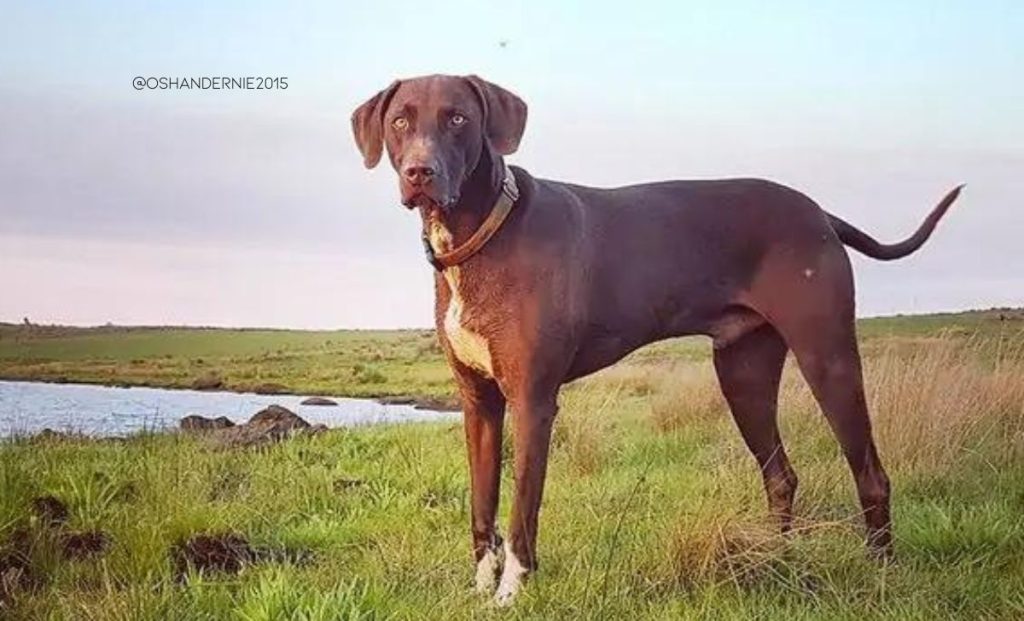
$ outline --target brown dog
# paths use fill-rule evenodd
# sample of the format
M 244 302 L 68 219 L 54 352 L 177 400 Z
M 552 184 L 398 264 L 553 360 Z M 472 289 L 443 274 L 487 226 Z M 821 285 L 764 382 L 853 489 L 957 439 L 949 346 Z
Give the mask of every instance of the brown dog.
M 715 369 L 738 428 L 761 468 L 770 509 L 788 530 L 797 480 L 784 451 L 776 424 L 777 391 L 786 352 L 791 349 L 842 447 L 853 474 L 866 521 L 869 546 L 883 555 L 891 551 L 889 484 L 872 439 L 855 333 L 853 279 L 844 243 L 869 256 L 887 261 L 909 255 L 925 242 L 960 190 L 950 192 L 908 240 L 887 246 L 832 215 L 795 190 L 764 180 L 671 181 L 604 190 L 539 179 L 518 168 L 509 174 L 502 157 L 516 151 L 526 123 L 526 105 L 515 95 L 477 77 L 431 76 L 395 82 L 355 110 L 352 120 L 355 139 L 368 167 L 376 166 L 385 147 L 398 176 L 403 205 L 420 210 L 429 257 L 436 267 L 436 330 L 462 395 L 472 488 L 472 532 L 479 590 L 490 591 L 500 570 L 496 599 L 501 605 L 512 601 L 525 575 L 537 567 L 537 526 L 559 386 L 609 365 L 639 347 L 664 338 L 700 334 L 713 338 Z M 499 495 L 502 431 L 506 403 L 511 407 L 515 447 L 515 489 L 503 570 L 495 521 Z

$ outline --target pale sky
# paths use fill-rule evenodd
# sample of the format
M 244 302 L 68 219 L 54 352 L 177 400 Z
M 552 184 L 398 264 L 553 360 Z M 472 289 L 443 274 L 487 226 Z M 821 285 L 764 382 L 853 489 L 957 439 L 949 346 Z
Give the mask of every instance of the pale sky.
M 509 159 L 537 176 L 600 186 L 664 179 L 760 176 L 791 184 L 833 212 L 885 241 L 904 237 L 952 185 L 968 183 L 963 196 L 922 252 L 889 265 L 855 258 L 860 315 L 1024 304 L 1024 3 L 1015 1 L 795 2 L 627 3 L 403 2 L 220 3 L 178 2 L 144 9 L 137 3 L 0 3 L 0 320 L 88 324 L 171 324 L 316 328 L 428 326 L 432 321 L 432 276 L 420 250 L 418 217 L 400 206 L 392 170 L 365 171 L 348 130 L 351 110 L 394 78 L 429 73 L 476 73 L 520 94 L 531 108 L 522 149 Z M 287 91 L 135 91 L 133 77 L 288 76 Z

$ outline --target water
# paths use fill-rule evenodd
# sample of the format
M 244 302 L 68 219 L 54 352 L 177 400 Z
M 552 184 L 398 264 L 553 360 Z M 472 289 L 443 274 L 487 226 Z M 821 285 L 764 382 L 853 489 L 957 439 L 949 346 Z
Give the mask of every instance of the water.
M 330 427 L 399 422 L 454 420 L 459 414 L 414 409 L 411 405 L 385 405 L 369 399 L 333 398 L 339 406 L 304 406 L 299 404 L 306 396 L 218 392 L 148 388 L 122 388 L 75 384 L 55 384 L 32 382 L 0 381 L 0 438 L 37 433 L 45 428 L 97 436 L 121 436 L 145 430 L 174 429 L 182 417 L 193 414 L 211 417 L 224 416 L 237 423 L 244 422 L 261 409 L 272 404 L 284 406 L 312 424 L 322 423 Z

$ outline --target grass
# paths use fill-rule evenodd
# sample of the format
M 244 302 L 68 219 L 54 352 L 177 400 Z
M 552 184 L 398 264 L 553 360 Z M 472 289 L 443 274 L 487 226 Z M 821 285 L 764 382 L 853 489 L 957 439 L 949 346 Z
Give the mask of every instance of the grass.
M 541 569 L 512 610 L 495 610 L 471 591 L 468 480 L 460 425 L 425 424 L 338 430 L 257 450 L 213 450 L 199 438 L 171 435 L 139 435 L 123 441 L 21 438 L 0 445 L 0 543 L 18 529 L 27 529 L 36 584 L 15 591 L 0 619 L 547 619 L 551 618 L 792 619 L 938 618 L 1009 619 L 1024 618 L 1024 335 L 1019 321 L 952 316 L 924 329 L 898 318 L 863 323 L 867 388 L 880 450 L 893 484 L 897 562 L 879 566 L 865 555 L 853 484 L 833 438 L 791 362 L 786 368 L 781 399 L 783 434 L 800 481 L 795 535 L 783 538 L 772 529 L 757 470 L 714 389 L 714 375 L 702 344 L 684 340 L 657 345 L 563 391 L 541 521 Z M 191 573 L 182 584 L 175 580 L 169 550 L 182 538 L 197 532 L 235 532 L 261 547 L 299 553 L 247 567 L 237 575 Z M 113 542 L 104 556 L 63 562 L 31 508 L 31 499 L 47 493 L 64 500 L 72 511 L 67 529 L 103 529 Z M 195 336 L 221 342 L 221 356 L 257 355 L 267 344 L 304 351 L 320 342 L 306 334 L 260 333 L 244 346 L 225 334 Z M 416 334 L 391 335 L 394 347 L 407 352 Z M 503 478 L 503 515 L 507 514 L 512 477 Z M 182 359 L 198 355 L 182 348 Z
M 199 380 L 214 378 L 229 390 L 258 392 L 269 386 L 274 391 L 360 397 L 399 395 L 439 398 L 453 396 L 450 376 L 432 330 L 360 331 L 307 331 L 170 328 L 72 328 L 0 324 L 0 378 L 180 388 L 190 388 Z
M 432 330 L 357 331 L 290 331 L 284 330 L 141 327 L 132 328 L 109 326 L 90 328 L 0 324 L 0 379 L 53 381 L 178 388 L 190 388 L 199 380 L 213 379 L 229 390 L 256 391 L 270 387 L 271 391 L 361 397 L 408 395 L 429 398 L 452 398 L 456 393 Z M 868 353 L 877 343 L 898 341 L 910 349 L 940 335 L 962 339 L 968 335 L 990 337 L 1020 329 L 1024 310 L 995 309 L 987 311 L 919 316 L 901 316 L 861 320 L 858 327 Z M 627 368 L 707 359 L 707 344 L 700 339 L 675 339 L 648 346 L 626 359 Z

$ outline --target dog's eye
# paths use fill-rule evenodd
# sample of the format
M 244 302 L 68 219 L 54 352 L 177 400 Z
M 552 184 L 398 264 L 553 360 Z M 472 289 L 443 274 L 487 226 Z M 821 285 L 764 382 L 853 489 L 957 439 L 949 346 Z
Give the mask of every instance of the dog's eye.
M 451 125 L 457 127 L 462 125 L 468 120 L 465 116 L 461 114 L 453 114 L 450 120 Z
M 408 120 L 404 117 L 398 117 L 393 120 L 391 124 L 393 128 L 399 131 L 403 131 L 408 128 Z

